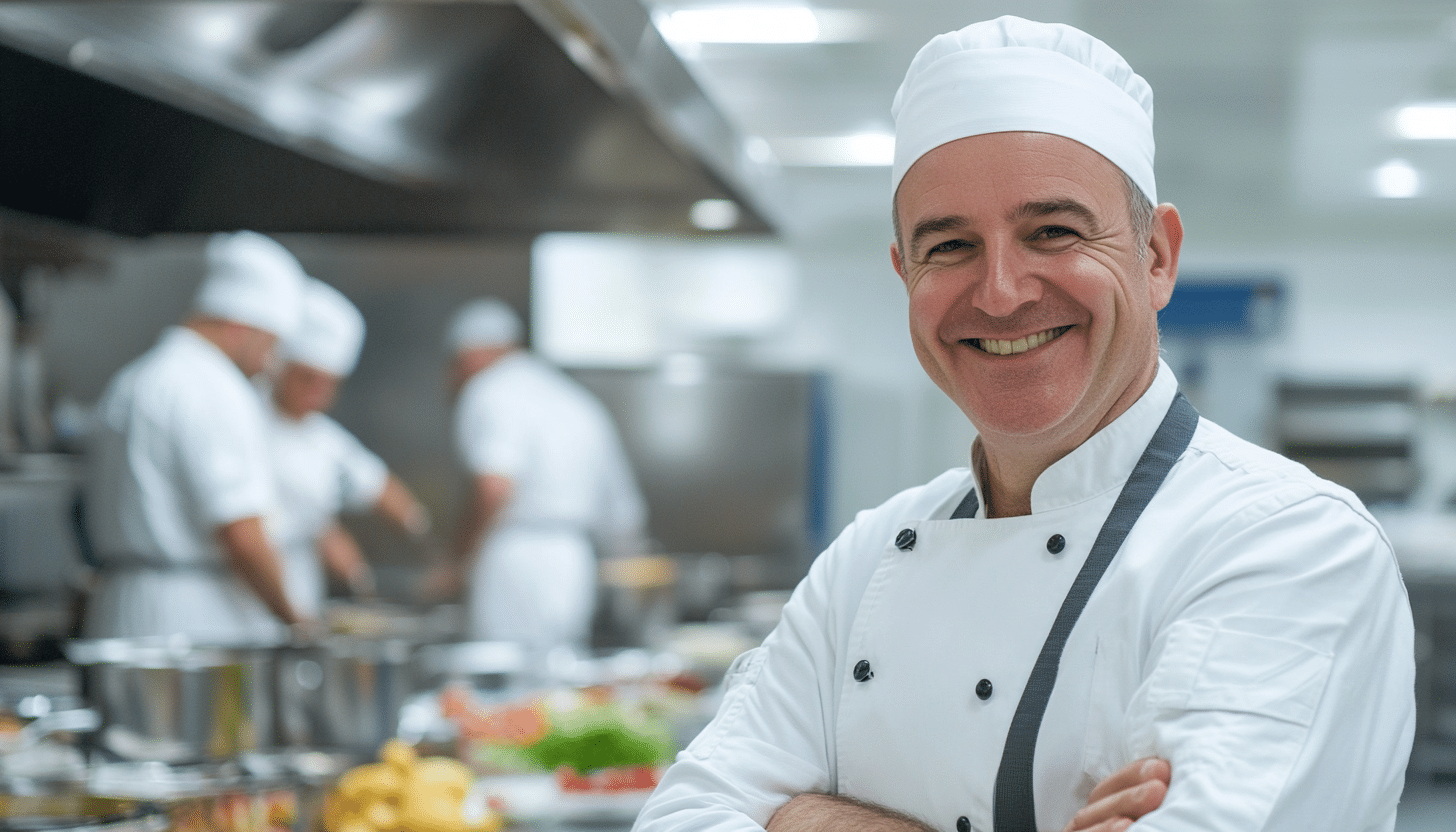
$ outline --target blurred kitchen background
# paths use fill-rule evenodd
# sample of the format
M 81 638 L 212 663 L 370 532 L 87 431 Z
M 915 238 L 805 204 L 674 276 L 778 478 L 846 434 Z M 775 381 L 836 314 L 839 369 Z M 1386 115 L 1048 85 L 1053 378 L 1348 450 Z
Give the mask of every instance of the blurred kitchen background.
M 1420 735 L 1410 772 L 1419 785 L 1456 780 L 1456 325 L 1456 3 L 1414 0 L 1162 0 L 686 2 L 671 0 L 522 0 L 518 2 L 0 3 L 0 383 L 0 617 L 4 659 L 16 665 L 48 660 L 68 633 L 86 573 L 73 527 L 75 484 L 90 409 L 111 374 L 187 311 L 207 232 L 245 228 L 271 233 L 361 308 L 369 325 L 363 357 L 333 411 L 448 524 L 462 481 L 450 446 L 442 327 L 459 301 L 490 292 L 527 312 L 532 345 L 594 388 L 617 416 L 648 498 L 656 549 L 676 562 L 672 623 L 766 614 L 852 514 L 966 459 L 970 426 L 919 370 L 906 334 L 904 292 L 889 263 L 890 99 L 914 51 L 932 35 L 1005 12 L 1076 24 L 1118 48 L 1155 89 L 1159 195 L 1180 207 L 1187 230 L 1179 288 L 1162 322 L 1166 357 L 1203 415 L 1355 489 L 1383 519 L 1401 558 L 1420 630 Z M 406 541 L 360 520 L 355 527 L 390 587 L 408 587 L 416 563 Z

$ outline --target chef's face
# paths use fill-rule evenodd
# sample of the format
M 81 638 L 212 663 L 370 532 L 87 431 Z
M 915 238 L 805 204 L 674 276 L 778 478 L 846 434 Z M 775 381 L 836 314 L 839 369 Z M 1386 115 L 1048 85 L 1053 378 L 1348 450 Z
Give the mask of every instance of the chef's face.
M 337 376 L 308 365 L 296 362 L 288 362 L 284 366 L 274 385 L 274 397 L 279 409 L 291 418 L 300 419 L 312 412 L 327 411 L 334 402 L 341 379 Z
M 274 357 L 274 352 L 278 339 L 273 333 L 253 327 L 239 324 L 237 326 L 240 333 L 237 342 L 237 353 L 235 360 L 242 372 L 249 377 L 257 375 L 269 367 Z
M 932 379 L 967 415 L 983 437 L 1048 440 L 1069 451 L 1136 401 L 1156 373 L 1156 314 L 1167 302 L 1174 284 L 1181 229 L 1172 205 L 1158 208 L 1146 252 L 1132 226 L 1124 177 L 1109 160 L 1077 141 L 1044 133 L 1007 132 L 965 138 L 940 146 L 919 159 L 904 176 L 895 199 L 900 234 L 890 254 L 908 292 L 911 335 L 919 360 Z

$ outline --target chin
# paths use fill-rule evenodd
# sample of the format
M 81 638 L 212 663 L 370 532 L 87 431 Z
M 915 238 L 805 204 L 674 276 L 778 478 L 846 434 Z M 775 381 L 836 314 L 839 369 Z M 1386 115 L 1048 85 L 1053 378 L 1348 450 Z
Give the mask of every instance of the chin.
M 1024 396 L 1012 401 L 987 402 L 976 408 L 962 408 L 977 428 L 979 433 L 1010 437 L 1027 438 L 1059 433 L 1073 417 L 1076 409 L 1076 401 L 1067 401 L 1062 397 Z

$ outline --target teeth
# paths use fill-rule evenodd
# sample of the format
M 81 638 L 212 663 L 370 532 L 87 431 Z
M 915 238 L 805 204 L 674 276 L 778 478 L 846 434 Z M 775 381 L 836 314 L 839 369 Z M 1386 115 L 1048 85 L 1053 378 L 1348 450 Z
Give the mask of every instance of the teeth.
M 1059 327 L 1012 341 L 995 339 L 973 339 L 972 343 L 984 351 L 996 355 L 1010 355 L 1022 353 L 1046 343 L 1066 331 L 1070 327 Z

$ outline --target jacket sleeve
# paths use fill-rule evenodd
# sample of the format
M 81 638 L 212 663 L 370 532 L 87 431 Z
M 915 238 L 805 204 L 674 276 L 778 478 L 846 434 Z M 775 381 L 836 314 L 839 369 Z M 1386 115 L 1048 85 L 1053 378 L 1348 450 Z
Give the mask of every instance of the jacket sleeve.
M 1130 757 L 1154 755 L 1171 760 L 1173 779 L 1163 806 L 1134 826 L 1138 831 L 1257 830 L 1287 832 L 1316 829 L 1360 831 L 1392 829 L 1414 730 L 1413 621 L 1393 553 L 1382 531 L 1368 516 L 1337 498 L 1320 493 L 1272 508 L 1265 502 L 1237 516 L 1193 559 L 1192 578 L 1172 600 L 1170 619 L 1158 624 L 1144 675 L 1126 716 Z
M 725 679 L 725 694 L 717 716 L 670 767 L 633 828 L 639 832 L 665 832 L 669 830 L 752 830 L 762 828 L 778 808 L 798 793 L 829 791 L 835 780 L 833 746 L 839 679 L 844 673 L 836 648 L 852 618 L 857 598 L 874 565 L 845 563 L 853 552 L 864 552 L 853 524 L 815 563 L 785 606 L 780 624 L 761 646 L 737 658 Z

